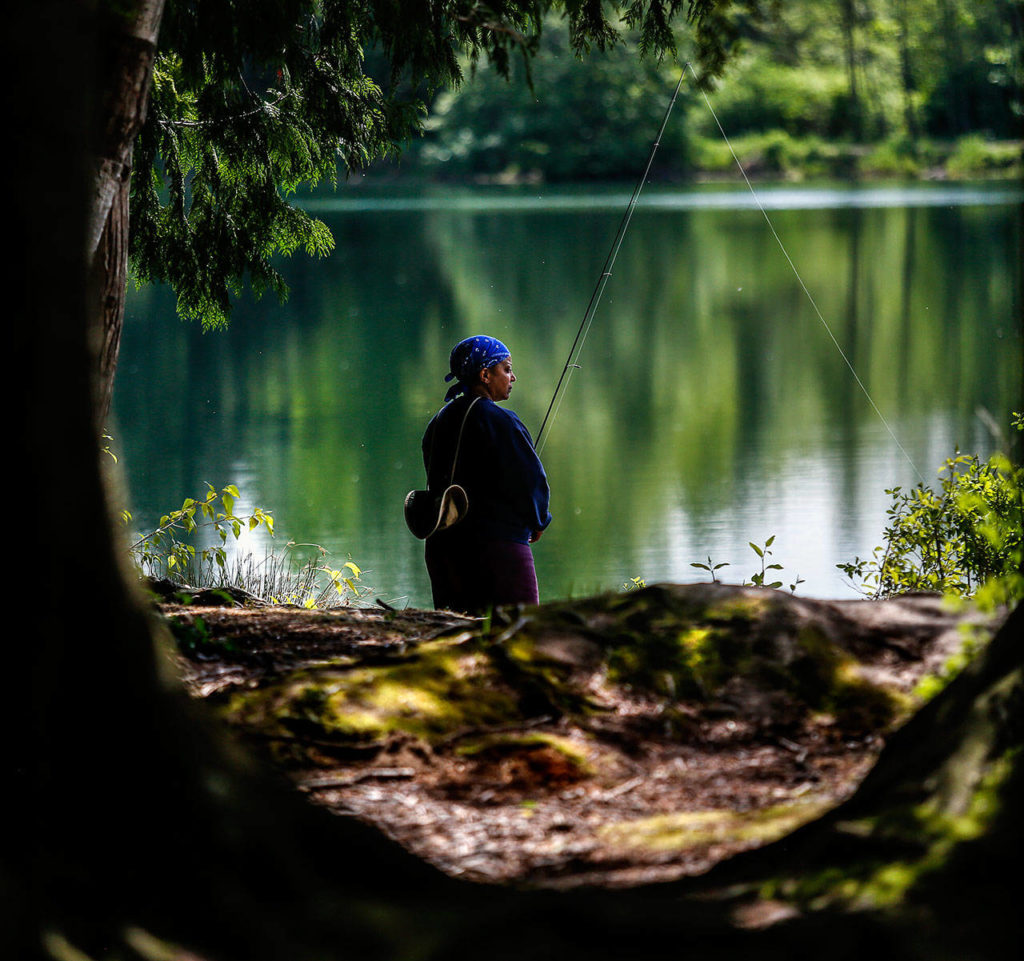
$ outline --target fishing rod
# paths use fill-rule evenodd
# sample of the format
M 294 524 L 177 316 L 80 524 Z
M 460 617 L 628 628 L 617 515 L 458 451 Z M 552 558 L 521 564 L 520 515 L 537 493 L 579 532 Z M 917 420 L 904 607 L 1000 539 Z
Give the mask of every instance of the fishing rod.
M 538 454 L 542 451 L 545 428 L 557 413 L 561 403 L 562 387 L 568 385 L 572 370 L 579 369 L 578 360 L 605 287 L 611 275 L 614 264 L 644 184 L 648 176 L 688 67 L 689 61 L 683 67 L 673 93 L 665 111 L 660 128 L 652 144 L 645 168 L 635 186 L 608 253 L 576 335 L 533 446 Z

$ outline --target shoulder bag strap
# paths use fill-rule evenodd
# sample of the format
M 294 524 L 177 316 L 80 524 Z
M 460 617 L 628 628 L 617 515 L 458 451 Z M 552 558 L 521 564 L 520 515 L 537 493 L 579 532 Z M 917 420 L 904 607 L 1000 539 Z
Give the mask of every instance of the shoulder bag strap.
M 449 482 L 449 486 L 453 485 L 461 443 L 462 436 L 470 411 L 480 398 L 475 396 L 468 407 L 459 430 L 451 474 Z

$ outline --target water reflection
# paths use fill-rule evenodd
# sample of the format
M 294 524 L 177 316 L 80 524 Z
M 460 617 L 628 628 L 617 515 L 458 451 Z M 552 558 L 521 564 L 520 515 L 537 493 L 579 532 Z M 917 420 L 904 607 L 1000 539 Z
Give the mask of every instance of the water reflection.
M 786 581 L 802 576 L 801 594 L 848 595 L 834 564 L 873 548 L 884 525 L 885 487 L 931 477 L 952 448 L 988 450 L 992 439 L 974 411 L 982 406 L 1003 423 L 1021 398 L 1020 206 L 999 190 L 943 187 L 906 191 L 771 191 L 771 222 L 800 277 L 787 262 L 761 211 L 728 190 L 652 192 L 637 213 L 543 454 L 553 485 L 554 525 L 535 550 L 543 597 L 616 587 L 635 574 L 651 580 L 699 580 L 691 561 L 730 561 L 725 577 L 737 581 L 755 569 L 748 542 L 773 535 Z M 418 543 L 404 529 L 400 507 L 405 491 L 421 482 L 418 435 L 442 397 L 447 351 L 460 337 L 487 331 L 511 344 L 520 378 L 513 406 L 530 427 L 538 427 L 621 215 L 620 191 L 587 193 L 432 192 L 425 197 L 357 196 L 319 210 L 337 238 L 337 251 L 326 263 L 297 259 L 283 266 L 293 291 L 288 304 L 242 301 L 227 332 L 204 335 L 176 320 L 169 292 L 155 288 L 131 295 L 115 401 L 116 431 L 140 525 L 210 483 L 237 482 L 249 502 L 274 509 L 281 534 L 353 556 L 383 595 L 424 605 L 430 597 Z M 896 437 L 894 441 L 850 370 L 847 359 Z

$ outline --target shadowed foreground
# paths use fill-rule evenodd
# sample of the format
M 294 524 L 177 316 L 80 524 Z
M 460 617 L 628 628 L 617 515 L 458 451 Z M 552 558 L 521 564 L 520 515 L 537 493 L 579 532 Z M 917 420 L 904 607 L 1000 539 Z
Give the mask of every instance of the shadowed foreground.
M 532 854 L 514 863 L 513 879 L 559 885 L 573 879 L 571 890 L 525 890 L 452 878 L 461 866 L 465 875 L 501 876 L 467 866 L 456 844 L 431 846 L 430 831 L 405 841 L 451 873 L 440 872 L 358 818 L 331 816 L 223 744 L 222 721 L 187 718 L 180 702 L 160 723 L 163 733 L 116 784 L 98 785 L 65 820 L 80 832 L 53 857 L 66 869 L 43 885 L 51 896 L 46 925 L 95 957 L 158 957 L 158 941 L 183 944 L 205 958 L 351 957 L 636 958 L 740 952 L 747 958 L 792 957 L 794 951 L 854 959 L 867 951 L 906 958 L 1009 958 L 1019 945 L 1018 886 L 1012 875 L 1020 842 L 1021 616 L 1017 611 L 972 665 L 891 735 L 869 734 L 865 724 L 900 724 L 912 678 L 904 664 L 938 667 L 955 642 L 955 619 L 924 597 L 886 604 L 814 602 L 740 589 L 668 588 L 542 607 L 480 635 L 483 625 L 435 612 L 384 612 L 355 618 L 290 611 L 191 610 L 207 622 L 206 665 L 192 658 L 188 681 L 195 693 L 220 701 L 249 738 L 257 740 L 324 804 L 352 810 L 367 784 L 377 790 L 358 813 L 400 835 L 396 809 L 477 801 L 501 809 L 504 796 L 522 799 L 507 760 L 521 755 L 526 730 L 547 735 L 539 766 L 553 795 L 583 787 L 589 806 L 621 788 L 620 798 L 648 790 L 597 758 L 568 750 L 579 735 L 508 727 L 507 718 L 434 715 L 404 710 L 397 696 L 374 701 L 363 675 L 360 736 L 331 718 L 330 701 L 355 699 L 337 678 L 421 666 L 445 646 L 456 659 L 493 648 L 480 675 L 516 694 L 520 720 L 552 717 L 590 731 L 601 750 L 628 729 L 620 709 L 647 712 L 663 732 L 666 712 L 673 725 L 669 738 L 647 736 L 641 751 L 715 748 L 715 724 L 748 726 L 746 741 L 733 730 L 718 746 L 757 755 L 753 740 L 775 738 L 804 779 L 821 805 L 758 837 L 726 820 L 709 846 L 706 819 L 670 820 L 667 847 L 613 846 L 540 865 Z M 624 639 L 692 636 L 693 616 L 710 612 L 745 641 L 733 652 L 745 671 L 715 688 L 718 721 L 686 711 L 684 668 L 649 646 L 641 663 L 608 665 Z M 861 739 L 861 760 L 879 759 L 858 786 L 859 770 L 832 795 L 836 781 L 810 777 L 819 756 L 787 748 L 825 718 L 822 747 L 833 737 Z M 815 664 L 819 681 L 832 677 L 831 712 L 813 701 L 814 683 L 774 674 L 767 665 L 788 651 L 791 676 Z M 107 857 L 76 873 L 86 813 L 94 830 L 114 830 L 97 846 Z M 454 779 L 429 781 L 432 763 L 466 738 L 480 743 L 444 772 Z M 628 672 L 633 702 L 598 704 L 619 681 Z M 139 791 L 153 760 L 163 761 L 161 791 Z M 825 656 L 820 635 L 843 631 L 842 655 Z M 650 877 L 676 877 L 668 882 L 603 891 L 594 880 L 623 885 Z M 535 771 L 524 776 L 535 804 L 527 823 L 542 816 Z M 747 811 L 788 807 L 764 796 L 748 799 Z M 766 676 L 774 676 L 774 702 L 752 696 Z M 762 627 L 739 614 L 753 596 Z M 302 693 L 331 676 L 327 698 Z M 423 793 L 405 805 L 403 789 L 422 780 Z M 675 709 L 662 688 L 674 668 Z M 853 710 L 852 684 L 872 711 Z M 317 774 L 340 783 L 316 785 Z

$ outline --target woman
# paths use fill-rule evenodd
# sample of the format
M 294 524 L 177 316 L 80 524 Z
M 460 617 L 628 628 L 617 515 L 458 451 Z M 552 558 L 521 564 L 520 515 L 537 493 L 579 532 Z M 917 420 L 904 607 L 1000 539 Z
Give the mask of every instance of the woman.
M 515 379 L 509 349 L 497 339 L 477 335 L 460 342 L 451 350 L 448 381 L 456 380 L 445 395 L 445 405 L 427 425 L 422 444 L 428 490 L 439 494 L 454 480 L 468 495 L 468 510 L 464 518 L 452 526 L 427 537 L 425 555 L 435 607 L 476 613 L 501 604 L 538 604 L 539 597 L 531 546 L 550 522 L 548 481 L 527 429 L 513 412 L 497 405 L 509 398 Z

